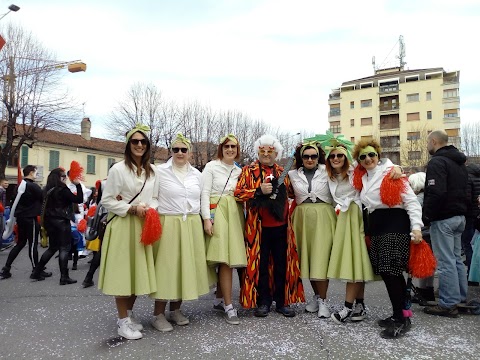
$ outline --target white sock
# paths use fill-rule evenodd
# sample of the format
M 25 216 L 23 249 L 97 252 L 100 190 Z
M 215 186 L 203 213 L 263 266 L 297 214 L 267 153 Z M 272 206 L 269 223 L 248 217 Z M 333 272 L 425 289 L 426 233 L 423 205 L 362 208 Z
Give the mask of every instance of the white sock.
M 228 312 L 228 310 L 233 309 L 233 304 L 228 304 L 230 305 L 227 305 L 223 308 L 225 308 L 225 312 Z

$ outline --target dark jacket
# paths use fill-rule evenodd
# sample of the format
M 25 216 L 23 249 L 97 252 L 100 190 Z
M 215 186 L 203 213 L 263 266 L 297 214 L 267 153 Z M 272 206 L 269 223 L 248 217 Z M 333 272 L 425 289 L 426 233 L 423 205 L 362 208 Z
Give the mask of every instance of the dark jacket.
M 480 210 L 477 200 L 480 195 L 480 166 L 475 164 L 468 164 L 467 167 L 468 177 L 468 181 L 467 194 L 469 201 L 467 211 L 467 221 L 471 221 L 476 218 L 480 215 Z
M 438 149 L 432 157 L 427 166 L 425 188 L 424 190 L 425 194 L 423 208 L 423 217 L 425 226 L 432 221 L 447 219 L 459 215 L 466 215 L 468 203 L 467 192 L 468 175 L 465 164 L 466 160 L 466 156 L 453 146 L 449 145 Z
M 73 194 L 67 186 L 57 187 L 52 190 L 53 191 L 46 196 L 48 196 L 45 213 L 45 221 L 47 222 L 51 219 L 55 218 L 59 218 L 70 221 L 74 217 L 73 205 L 74 203 L 78 204 L 83 202 L 83 193 L 82 188 L 79 183 L 76 187 L 77 193 Z
M 32 180 L 25 177 L 26 186 L 25 190 L 17 204 L 15 211 L 15 217 L 30 218 L 34 218 L 40 215 L 43 198 L 43 194 L 42 190 L 39 185 Z

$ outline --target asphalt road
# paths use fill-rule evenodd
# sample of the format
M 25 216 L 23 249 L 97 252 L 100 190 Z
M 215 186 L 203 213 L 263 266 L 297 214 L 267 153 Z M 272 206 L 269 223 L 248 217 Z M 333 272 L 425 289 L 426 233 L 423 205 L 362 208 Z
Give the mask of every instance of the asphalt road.
M 382 282 L 366 284 L 366 302 L 369 312 L 367 319 L 362 322 L 337 325 L 330 320 L 322 320 L 304 311 L 305 303 L 295 306 L 297 317 L 287 318 L 274 312 L 264 319 L 255 318 L 251 310 L 239 309 L 241 324 L 237 326 L 227 324 L 221 315 L 212 310 L 213 291 L 196 301 L 183 303 L 183 311 L 190 319 L 190 325 L 181 327 L 175 326 L 171 333 L 160 333 L 148 324 L 152 318 L 153 301 L 147 297 L 138 298 L 135 308 L 136 315 L 145 326 L 144 337 L 140 340 L 124 340 L 116 335 L 116 313 L 114 299 L 104 295 L 95 287 L 83 289 L 80 284 L 88 269 L 88 258 L 79 260 L 79 270 L 70 272 L 71 277 L 80 281 L 75 285 L 60 286 L 58 263 L 53 257 L 48 266 L 53 273 L 53 277 L 40 282 L 32 282 L 29 278 L 30 271 L 27 251 L 23 249 L 12 268 L 12 278 L 0 281 L 0 359 L 204 359 L 430 359 L 480 359 L 480 316 L 462 315 L 455 319 L 437 317 L 424 314 L 419 306 L 415 304 L 412 330 L 404 337 L 396 340 L 384 340 L 379 335 L 380 329 L 376 324 L 376 320 L 392 315 L 386 291 Z M 328 293 L 331 308 L 342 308 L 344 299 L 344 284 L 339 281 L 331 281 Z M 469 298 L 480 298 L 480 287 L 469 287 Z M 0 253 L 0 266 L 4 266 L 9 250 Z M 307 296 L 313 295 L 310 286 L 306 283 Z M 238 283 L 234 284 L 234 294 L 238 296 Z

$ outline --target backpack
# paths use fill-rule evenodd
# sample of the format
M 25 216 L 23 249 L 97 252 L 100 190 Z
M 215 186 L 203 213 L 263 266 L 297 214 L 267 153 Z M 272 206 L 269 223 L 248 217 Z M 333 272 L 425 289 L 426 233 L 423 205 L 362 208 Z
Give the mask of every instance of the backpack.
M 89 241 L 94 240 L 98 238 L 102 241 L 105 231 L 107 222 L 108 212 L 102 205 L 101 201 L 97 206 L 95 213 L 93 217 L 88 219 L 87 224 L 87 229 L 85 235 L 85 239 Z

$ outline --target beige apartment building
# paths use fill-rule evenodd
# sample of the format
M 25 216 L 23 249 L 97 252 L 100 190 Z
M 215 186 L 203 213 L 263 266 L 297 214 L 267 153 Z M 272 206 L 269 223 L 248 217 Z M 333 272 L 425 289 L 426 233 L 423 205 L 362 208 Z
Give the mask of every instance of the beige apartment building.
M 375 75 L 342 83 L 341 87 L 333 90 L 329 97 L 329 117 L 330 131 L 336 134 L 342 134 L 353 142 L 363 139 L 374 138 L 378 140 L 383 150 L 383 156 L 389 158 L 395 163 L 405 166 L 423 167 L 428 161 L 429 154 L 426 149 L 426 138 L 429 132 L 440 129 L 446 130 L 451 144 L 460 147 L 460 120 L 459 71 L 447 72 L 442 68 L 407 70 L 397 67 L 375 71 Z

